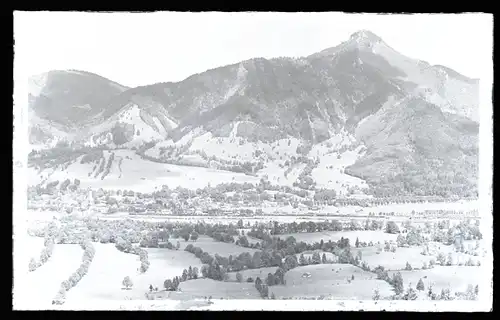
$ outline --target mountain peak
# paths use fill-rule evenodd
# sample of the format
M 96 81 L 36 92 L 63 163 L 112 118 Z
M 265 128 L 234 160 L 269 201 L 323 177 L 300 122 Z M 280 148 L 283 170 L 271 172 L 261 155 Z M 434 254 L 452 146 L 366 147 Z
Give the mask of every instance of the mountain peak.
M 366 30 L 361 30 L 354 33 L 350 36 L 350 42 L 356 42 L 359 46 L 363 46 L 362 47 L 371 45 L 382 42 L 381 38 L 370 31 Z

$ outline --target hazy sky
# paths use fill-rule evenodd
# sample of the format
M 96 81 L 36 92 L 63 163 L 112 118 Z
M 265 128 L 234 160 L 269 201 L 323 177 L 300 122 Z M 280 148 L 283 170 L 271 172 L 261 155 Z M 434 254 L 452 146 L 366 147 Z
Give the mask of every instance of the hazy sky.
M 146 85 L 157 82 L 180 81 L 193 74 L 217 67 L 256 57 L 301 56 L 308 55 L 336 45 L 345 40 L 353 33 L 361 29 L 367 29 L 378 35 L 389 45 L 401 53 L 413 58 L 447 66 L 469 77 L 480 78 L 485 59 L 491 59 L 492 18 L 484 15 L 351 15 L 336 13 L 130 13 L 16 12 L 14 21 L 16 65 L 17 73 L 27 76 L 55 69 L 75 69 L 93 72 L 128 86 Z

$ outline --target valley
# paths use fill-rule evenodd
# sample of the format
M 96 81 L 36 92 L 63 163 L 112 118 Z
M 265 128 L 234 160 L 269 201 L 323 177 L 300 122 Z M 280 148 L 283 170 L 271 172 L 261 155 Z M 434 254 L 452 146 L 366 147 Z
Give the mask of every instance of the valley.
M 396 302 L 476 302 L 489 287 L 483 276 L 491 244 L 485 242 L 484 212 L 480 212 L 478 186 L 479 80 L 467 78 L 448 68 L 407 57 L 395 51 L 378 36 L 363 29 L 336 46 L 305 57 L 293 58 L 251 59 L 194 74 L 182 81 L 127 87 L 93 73 L 75 70 L 56 70 L 29 78 L 29 135 L 26 212 L 14 213 L 17 220 L 27 227 L 14 235 L 15 269 L 14 303 L 23 309 L 125 309 L 135 303 L 168 310 L 218 308 L 228 300 L 316 300 Z

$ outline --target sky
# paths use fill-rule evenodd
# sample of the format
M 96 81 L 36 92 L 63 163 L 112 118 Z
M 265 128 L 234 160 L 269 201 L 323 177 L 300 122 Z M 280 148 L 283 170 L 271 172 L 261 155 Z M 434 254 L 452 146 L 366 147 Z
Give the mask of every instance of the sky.
M 170 81 L 180 81 L 191 75 L 221 66 L 257 57 L 271 58 L 282 56 L 296 57 L 305 56 L 339 44 L 356 31 L 366 29 L 378 35 L 390 46 L 406 56 L 449 67 L 468 77 L 479 78 L 488 64 L 484 59 L 491 59 L 493 30 L 491 16 L 474 14 L 459 15 L 455 14 L 390 15 L 325 13 L 187 13 L 164 12 L 142 13 L 31 12 L 14 12 L 15 64 L 18 73 L 25 77 L 53 70 L 76 69 L 95 73 L 130 87 Z

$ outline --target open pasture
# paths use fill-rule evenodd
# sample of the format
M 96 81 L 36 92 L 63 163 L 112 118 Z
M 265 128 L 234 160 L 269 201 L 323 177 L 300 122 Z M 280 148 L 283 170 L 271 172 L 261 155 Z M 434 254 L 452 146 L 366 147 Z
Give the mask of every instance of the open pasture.
M 67 279 L 77 270 L 81 263 L 83 251 L 80 245 L 74 244 L 55 244 L 52 255 L 47 262 L 32 272 L 20 273 L 16 275 L 14 290 L 14 301 L 16 305 L 26 307 L 30 309 L 43 309 L 50 308 L 52 300 L 59 290 L 62 282 Z
M 248 252 L 252 254 L 256 251 L 258 251 L 257 249 L 247 248 L 242 247 L 232 243 L 219 242 L 207 236 L 202 235 L 195 241 L 191 241 L 191 240 L 187 242 L 182 239 L 174 239 L 179 241 L 181 245 L 181 250 L 183 250 L 187 245 L 191 244 L 196 247 L 200 247 L 203 251 L 213 255 L 217 254 L 224 257 L 228 257 L 230 255 L 236 256 L 244 252 Z
M 95 243 L 96 254 L 87 274 L 80 282 L 77 286 L 68 293 L 68 299 L 101 299 L 112 300 L 145 299 L 144 294 L 149 290 L 149 286 L 158 287 L 159 291 L 163 289 L 163 284 L 166 279 L 171 279 L 176 276 L 181 276 L 184 269 L 188 269 L 189 266 L 201 268 L 201 261 L 188 252 L 165 249 L 156 249 L 148 248 L 148 259 L 150 263 L 148 270 L 144 273 L 139 272 L 140 263 L 139 256 L 133 254 L 121 252 L 115 248 L 113 244 L 105 244 Z M 127 290 L 123 288 L 122 281 L 126 275 L 130 277 L 133 283 L 132 289 Z
M 422 279 L 426 292 L 431 284 L 434 292 L 439 294 L 442 289 L 449 288 L 451 292 L 465 292 L 469 284 L 475 286 L 480 284 L 482 275 L 480 267 L 460 266 L 436 266 L 433 268 L 424 270 L 400 271 L 402 276 L 405 290 L 410 286 L 415 289 L 419 280 Z M 392 276 L 393 272 L 389 272 L 389 276 Z
M 377 252 L 377 247 L 352 248 L 351 251 L 355 257 L 361 251 L 361 260 L 367 263 L 372 269 L 380 265 L 384 267 L 387 270 L 401 270 L 405 269 L 407 261 L 413 268 L 422 268 L 424 261 L 427 265 L 430 260 L 436 260 L 435 256 L 423 255 L 420 254 L 423 248 L 415 246 L 407 248 L 401 247 L 396 248 L 396 252 L 387 252 L 385 251 Z
M 322 296 L 337 299 L 346 299 L 371 300 L 375 289 L 379 290 L 381 296 L 390 296 L 393 292 L 389 284 L 381 280 L 377 280 L 375 275 L 371 272 L 367 272 L 355 266 L 344 264 L 319 264 L 300 267 L 288 271 L 285 275 L 286 285 L 275 286 L 269 287 L 269 294 L 274 293 L 277 299 L 281 298 L 318 297 Z M 303 277 L 304 273 L 309 273 L 311 277 Z M 354 274 L 354 280 L 351 279 Z
M 198 279 L 194 280 L 190 280 L 180 283 L 180 292 L 173 292 L 167 293 L 170 299 L 186 300 L 195 299 L 202 299 L 212 297 L 212 299 L 260 299 L 260 296 L 253 283 L 222 282 L 209 279 Z
M 95 255 L 87 273 L 76 286 L 67 293 L 67 301 L 93 299 L 114 300 L 123 300 L 139 296 L 144 297 L 144 288 L 140 288 L 136 282 L 139 272 L 140 261 L 137 255 L 121 252 L 115 248 L 114 244 L 109 244 L 93 243 L 95 250 Z M 123 290 L 122 280 L 127 276 L 130 277 L 134 284 L 131 290 Z

